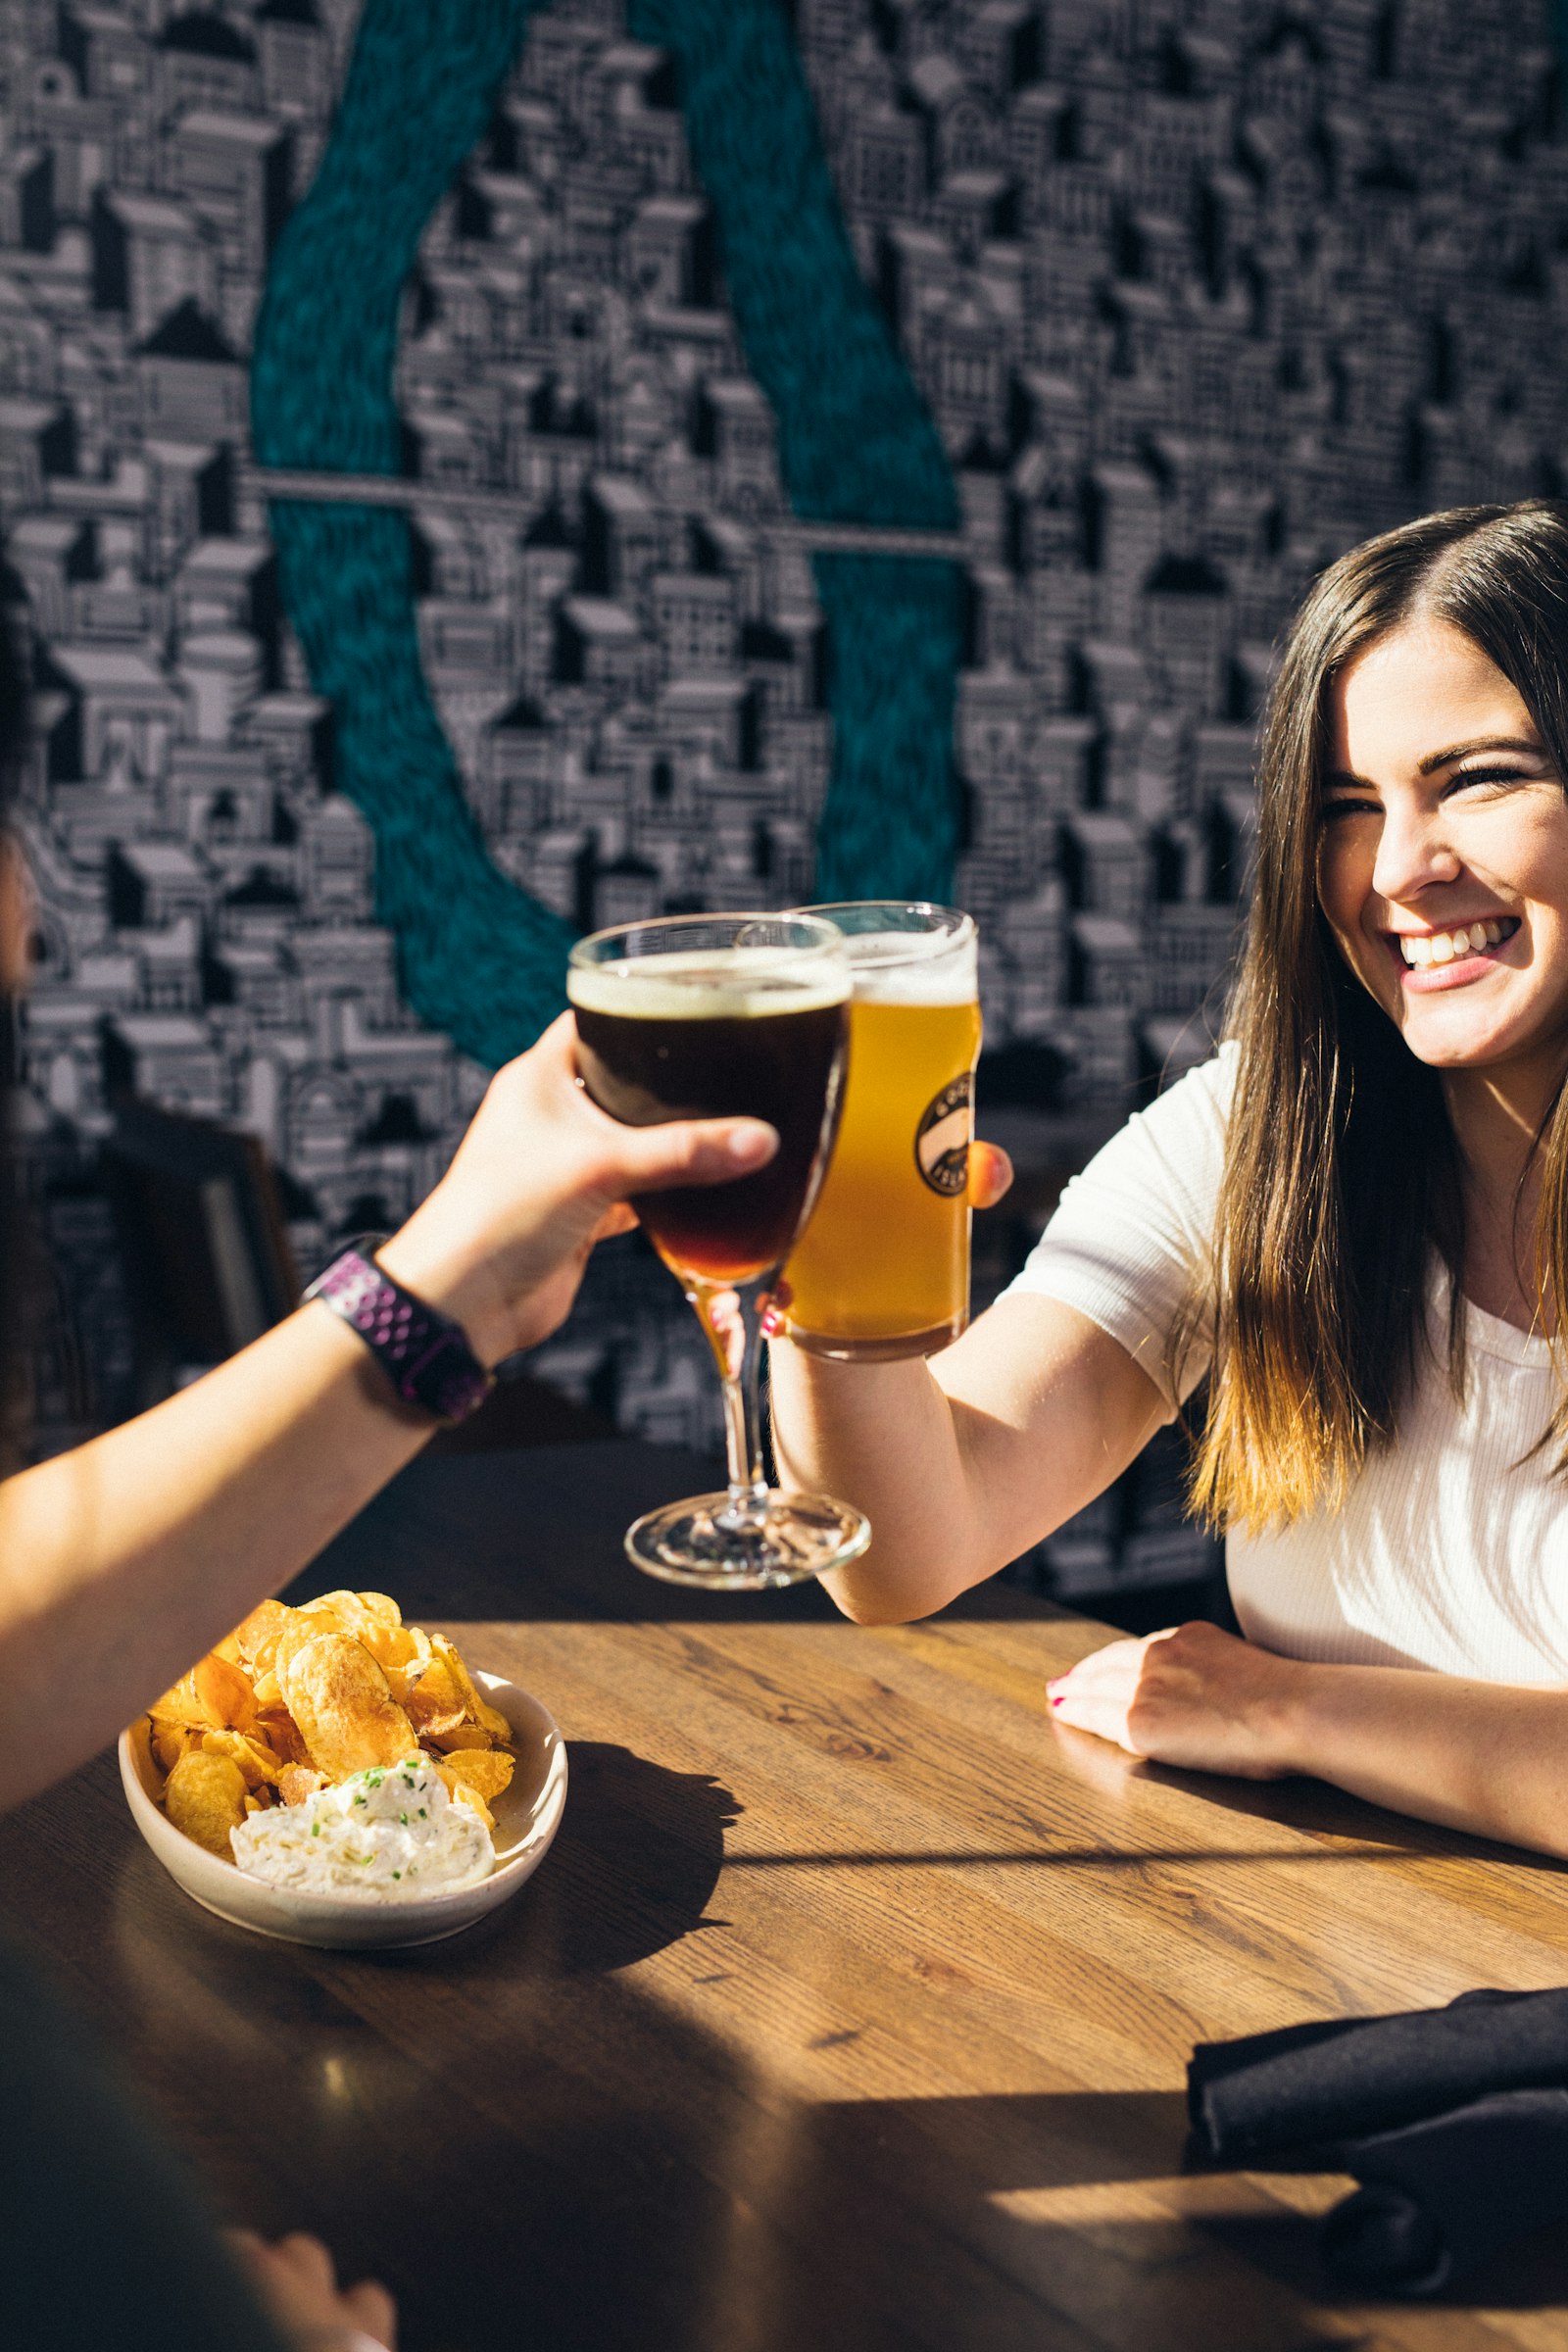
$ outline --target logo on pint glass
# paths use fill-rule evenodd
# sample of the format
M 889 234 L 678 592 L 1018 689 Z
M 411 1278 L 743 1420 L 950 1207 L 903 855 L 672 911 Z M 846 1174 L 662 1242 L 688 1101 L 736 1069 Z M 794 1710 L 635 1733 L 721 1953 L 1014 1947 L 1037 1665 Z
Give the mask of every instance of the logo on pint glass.
M 963 1193 L 967 1177 L 967 1159 L 972 1118 L 973 1073 L 966 1071 L 943 1088 L 928 1105 L 917 1127 L 914 1149 L 917 1165 L 923 1181 L 933 1190 L 950 1199 Z

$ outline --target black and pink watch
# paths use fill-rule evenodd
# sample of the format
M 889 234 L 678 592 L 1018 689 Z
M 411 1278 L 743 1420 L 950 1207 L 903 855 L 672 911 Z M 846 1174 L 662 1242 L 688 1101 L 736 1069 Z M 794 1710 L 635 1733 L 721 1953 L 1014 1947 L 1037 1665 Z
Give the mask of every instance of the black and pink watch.
M 474 1411 L 494 1385 L 493 1377 L 477 1360 L 461 1326 L 427 1305 L 394 1280 L 357 1245 L 342 1251 L 303 1293 L 305 1300 L 319 1298 L 353 1328 L 384 1368 L 401 1398 L 449 1424 L 459 1422 Z

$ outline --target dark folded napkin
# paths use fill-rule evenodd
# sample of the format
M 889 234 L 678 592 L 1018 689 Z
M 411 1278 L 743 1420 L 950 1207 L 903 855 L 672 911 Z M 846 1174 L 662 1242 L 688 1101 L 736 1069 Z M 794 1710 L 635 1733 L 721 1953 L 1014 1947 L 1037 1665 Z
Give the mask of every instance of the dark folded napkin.
M 1283 2147 L 1360 2140 L 1506 2091 L 1568 2087 L 1568 1988 L 1529 1993 L 1483 1990 L 1464 1993 L 1444 2009 L 1311 2024 L 1196 2048 L 1189 2069 L 1189 2109 L 1195 2136 L 1209 2157 L 1230 2162 Z
M 1365 2138 L 1336 2151 L 1337 2160 L 1363 2184 L 1325 2218 L 1319 2239 L 1322 2261 L 1337 2282 L 1351 2288 L 1414 2297 L 1436 2293 L 1521 2235 L 1568 2216 L 1568 2090 L 1519 2090 L 1487 2098 L 1420 2123 Z

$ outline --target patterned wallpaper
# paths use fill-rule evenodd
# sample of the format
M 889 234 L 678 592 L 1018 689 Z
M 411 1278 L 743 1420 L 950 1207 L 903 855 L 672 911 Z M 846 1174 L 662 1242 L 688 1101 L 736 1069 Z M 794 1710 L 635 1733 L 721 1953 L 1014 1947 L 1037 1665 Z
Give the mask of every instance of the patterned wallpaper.
M 40 894 L 40 959 L 24 1036 L 30 1114 L 68 1293 L 40 1397 L 63 1424 L 114 1408 L 122 1352 L 89 1162 L 116 1083 L 255 1131 L 281 1166 L 301 1260 L 320 1259 L 337 1231 L 398 1219 L 435 1178 L 480 1090 L 492 1037 L 467 1003 L 421 1020 L 416 922 L 449 948 L 493 889 L 552 968 L 569 929 L 679 906 L 790 904 L 842 850 L 850 714 L 875 738 L 874 647 L 898 580 L 951 568 L 878 533 L 943 517 L 884 504 L 861 541 L 832 539 L 832 502 L 803 496 L 783 376 L 748 320 L 760 269 L 691 47 L 710 0 L 448 1 L 445 21 L 513 61 L 473 115 L 477 132 L 424 226 L 395 312 L 393 554 L 406 572 L 428 758 L 466 807 L 474 849 L 463 890 L 419 892 L 419 835 L 396 902 L 365 766 L 312 633 L 307 564 L 283 564 L 250 436 L 248 369 L 259 304 L 323 158 L 357 35 L 357 0 L 274 0 L 185 10 L 162 0 L 11 0 L 0 16 L 0 501 L 7 581 L 32 646 L 35 728 L 24 817 Z M 1422 509 L 1562 483 L 1568 145 L 1545 7 L 1521 0 L 735 0 L 794 36 L 854 261 L 914 386 L 959 536 L 950 722 L 906 750 L 909 824 L 952 821 L 953 892 L 981 921 L 992 1103 L 1042 1166 L 1079 1150 L 1162 1073 L 1200 1054 L 1246 866 L 1252 726 L 1278 633 L 1314 569 L 1360 535 Z M 705 1437 L 713 1425 L 707 1366 L 660 1272 L 624 1250 L 609 1255 L 545 1368 L 655 1435 Z M 1123 1496 L 1061 1541 L 1060 1575 L 1156 1574 L 1188 1539 Z M 318 548 L 375 466 L 332 457 L 330 385 L 311 522 Z M 413 24 L 403 0 L 368 0 L 379 33 Z M 882 461 L 858 426 L 845 478 Z M 908 658 L 933 661 L 944 606 Z M 898 774 L 879 787 L 896 845 Z

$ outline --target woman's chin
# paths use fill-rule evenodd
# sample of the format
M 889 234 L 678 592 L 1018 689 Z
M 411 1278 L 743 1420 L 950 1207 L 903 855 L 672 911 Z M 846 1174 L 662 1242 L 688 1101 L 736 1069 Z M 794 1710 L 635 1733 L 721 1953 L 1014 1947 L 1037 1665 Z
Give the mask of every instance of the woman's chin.
M 1515 1019 L 1478 1018 L 1461 1006 L 1434 999 L 1405 1004 L 1397 1024 L 1404 1042 L 1416 1058 L 1431 1067 L 1445 1070 L 1481 1069 L 1531 1056 L 1551 1046 L 1560 1049 L 1563 1042 L 1560 1024 Z

